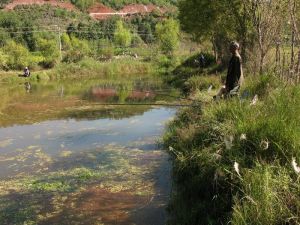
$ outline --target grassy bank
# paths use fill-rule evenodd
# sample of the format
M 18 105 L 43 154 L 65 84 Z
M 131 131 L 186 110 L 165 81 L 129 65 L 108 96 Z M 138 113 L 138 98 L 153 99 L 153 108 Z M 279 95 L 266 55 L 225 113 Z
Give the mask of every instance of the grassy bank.
M 19 77 L 17 76 L 23 73 L 19 71 L 0 72 L 0 80 L 3 82 L 13 82 L 23 80 L 33 81 L 44 80 L 54 80 L 75 79 L 79 79 L 96 77 L 103 78 L 112 78 L 117 75 L 120 76 L 121 73 L 124 78 L 136 75 L 149 74 L 154 72 L 154 66 L 149 62 L 145 62 L 128 58 L 120 59 L 113 60 L 105 62 L 101 62 L 88 58 L 84 59 L 77 63 L 62 63 L 58 65 L 52 69 L 47 70 L 31 71 L 31 75 L 29 78 Z
M 173 158 L 173 169 L 174 189 L 169 207 L 171 214 L 170 224 L 233 224 L 237 225 L 256 224 L 299 224 L 300 220 L 299 216 L 300 204 L 299 193 L 300 189 L 299 176 L 300 169 L 297 165 L 300 161 L 300 86 L 287 87 L 277 81 L 275 77 L 269 75 L 247 79 L 247 84 L 242 91 L 243 97 L 205 104 L 203 108 L 197 107 L 186 109 L 179 112 L 176 118 L 169 126 L 164 138 L 164 142 Z M 193 80 L 199 96 L 208 95 L 207 91 L 199 91 L 202 82 L 206 84 L 208 79 L 216 79 L 212 77 L 196 77 L 190 76 L 182 79 L 181 85 L 185 86 Z M 258 95 L 258 102 L 251 105 L 251 100 L 254 95 Z M 193 86 L 186 88 L 191 91 Z

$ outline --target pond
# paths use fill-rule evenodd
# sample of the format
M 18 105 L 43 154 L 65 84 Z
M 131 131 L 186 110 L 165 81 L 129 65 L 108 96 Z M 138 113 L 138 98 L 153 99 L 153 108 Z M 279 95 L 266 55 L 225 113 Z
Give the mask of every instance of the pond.
M 0 93 L 2 97 L 0 108 L 0 224 L 13 225 L 28 224 L 85 224 L 89 225 L 112 224 L 122 224 L 155 225 L 164 224 L 167 218 L 166 209 L 170 191 L 170 164 L 168 155 L 159 144 L 166 123 L 171 120 L 176 112 L 176 108 L 167 105 L 177 100 L 178 92 L 163 86 L 159 79 L 136 78 L 131 80 L 116 79 L 112 80 L 101 80 L 93 79 L 82 81 L 72 81 L 36 83 L 24 80 L 12 84 L 0 83 Z

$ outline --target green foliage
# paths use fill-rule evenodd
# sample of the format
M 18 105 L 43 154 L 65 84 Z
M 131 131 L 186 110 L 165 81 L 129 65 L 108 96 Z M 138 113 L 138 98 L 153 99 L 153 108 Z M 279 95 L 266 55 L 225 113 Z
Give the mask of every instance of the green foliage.
M 143 16 L 139 15 L 133 17 L 130 21 L 131 24 L 134 28 L 136 30 L 141 34 L 141 37 L 145 43 L 153 43 L 155 40 L 154 34 L 155 32 L 155 27 L 157 23 L 161 21 L 161 18 L 157 17 L 152 13 L 151 14 Z
M 8 55 L 4 54 L 0 49 L 0 69 L 4 70 L 2 69 L 7 69 L 8 65 L 7 66 L 8 60 Z
M 191 34 L 194 40 L 211 40 L 214 46 L 214 52 L 225 60 L 228 55 L 228 45 L 233 40 L 238 40 L 242 46 L 242 56 L 244 59 L 245 55 L 246 49 L 251 47 L 251 44 L 253 40 L 253 30 L 250 21 L 250 14 L 246 11 L 249 6 L 246 6 L 242 0 L 224 0 L 220 1 L 200 0 L 184 0 L 179 2 L 178 6 L 179 8 L 179 19 L 183 30 Z
M 91 50 L 90 50 L 88 42 L 84 40 L 81 40 L 75 37 L 72 37 L 71 39 L 71 43 L 72 49 L 68 51 L 63 60 L 65 62 L 77 62 L 84 58 L 85 57 L 89 56 Z
M 80 10 L 85 11 L 91 6 L 95 3 L 95 0 L 71 0 L 72 3 L 77 6 Z
M 123 47 L 127 47 L 130 46 L 132 39 L 132 35 L 129 29 L 126 28 L 121 20 L 118 20 L 116 24 L 116 28 L 114 34 L 114 43 L 119 46 Z
M 7 63 L 8 68 L 13 69 L 22 69 L 26 66 L 28 66 L 30 61 L 30 56 L 29 51 L 23 46 L 13 41 L 8 41 L 4 47 L 3 46 L 2 50 L 6 56 L 7 54 L 8 59 L 6 63 Z
M 97 58 L 102 59 L 111 59 L 114 55 L 114 47 L 112 42 L 106 39 L 100 39 L 100 40 L 96 42 L 96 47 L 93 49 L 96 49 L 96 54 Z
M 117 9 L 121 9 L 123 6 L 131 4 L 154 4 L 160 6 L 166 6 L 175 5 L 177 2 L 177 0 L 102 0 L 101 3 L 102 3 L 113 8 Z
M 66 51 L 69 50 L 73 47 L 72 46 L 71 40 L 68 34 L 64 33 L 63 33 L 61 37 L 63 51 L 64 50 Z
M 292 179 L 288 171 L 281 167 L 257 164 L 253 169 L 246 170 L 241 181 L 243 191 L 235 197 L 235 205 L 233 211 L 232 219 L 231 223 L 237 225 L 244 225 L 251 224 L 255 225 L 262 224 L 285 224 L 287 223 L 292 224 L 297 223 L 298 218 L 294 217 L 300 208 L 299 193 L 299 182 Z M 293 205 L 293 207 L 289 206 Z
M 184 83 L 185 87 L 184 88 L 189 90 L 192 93 L 198 90 L 205 91 L 211 86 L 214 89 L 219 88 L 221 81 L 220 83 L 220 78 L 219 76 L 209 75 L 206 76 L 202 75 L 196 75 L 191 77 Z
M 40 52 L 43 57 L 44 58 L 42 62 L 41 62 L 44 67 L 50 68 L 52 67 L 60 60 L 59 57 L 60 56 L 58 44 L 56 40 L 38 39 L 37 42 L 37 48 Z
M 162 23 L 157 24 L 156 27 L 156 33 L 160 47 L 164 54 L 172 55 L 174 52 L 179 46 L 179 25 L 177 21 L 172 19 L 168 19 Z

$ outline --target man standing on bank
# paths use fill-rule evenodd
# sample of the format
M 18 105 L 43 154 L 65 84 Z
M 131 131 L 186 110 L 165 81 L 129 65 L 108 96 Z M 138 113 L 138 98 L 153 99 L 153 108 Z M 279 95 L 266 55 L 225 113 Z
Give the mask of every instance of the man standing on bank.
M 230 45 L 230 49 L 229 49 L 232 55 L 232 56 L 229 63 L 227 75 L 225 84 L 214 98 L 219 98 L 223 96 L 226 97 L 228 96 L 237 94 L 243 81 L 243 76 L 242 61 L 241 57 L 239 53 L 239 44 L 236 42 L 232 42 Z

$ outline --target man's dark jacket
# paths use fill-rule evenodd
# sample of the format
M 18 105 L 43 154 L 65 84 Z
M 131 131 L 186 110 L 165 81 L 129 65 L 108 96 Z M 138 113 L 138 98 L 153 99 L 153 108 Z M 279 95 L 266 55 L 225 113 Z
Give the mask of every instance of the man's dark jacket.
M 227 74 L 226 83 L 226 87 L 227 91 L 230 91 L 239 85 L 239 81 L 241 77 L 242 73 L 242 61 L 240 56 L 238 55 L 233 55 L 230 60 Z

